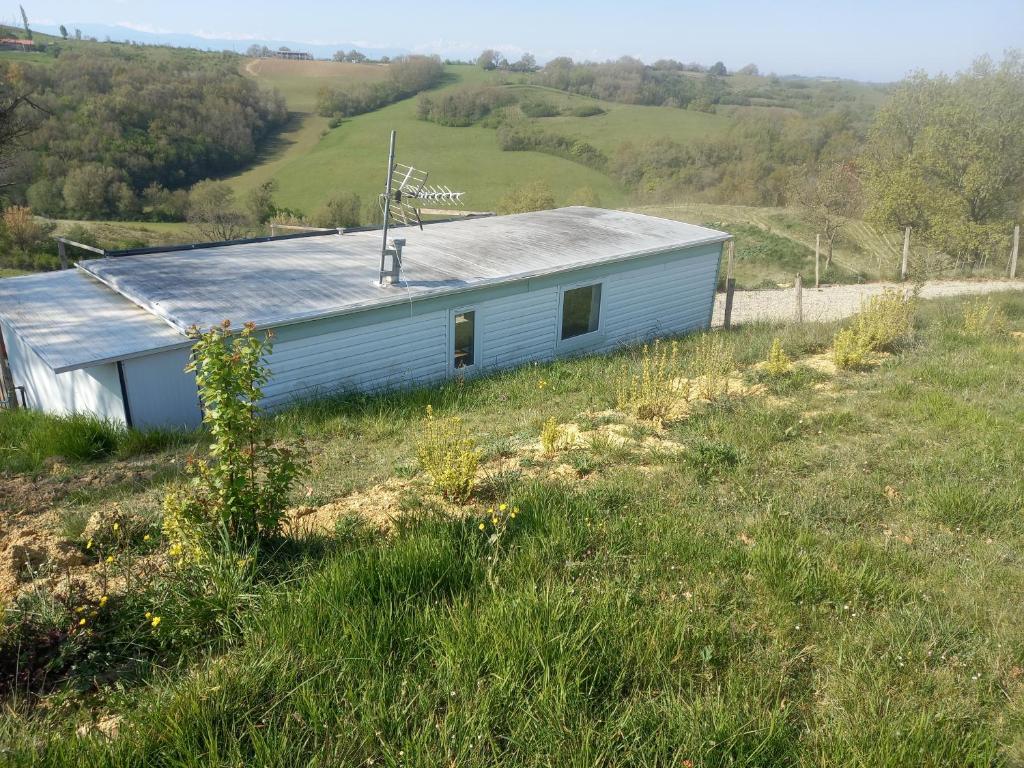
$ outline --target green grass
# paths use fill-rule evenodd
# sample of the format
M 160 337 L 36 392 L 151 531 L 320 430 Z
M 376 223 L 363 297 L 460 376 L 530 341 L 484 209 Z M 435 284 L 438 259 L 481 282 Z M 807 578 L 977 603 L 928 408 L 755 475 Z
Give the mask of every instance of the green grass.
M 41 469 L 48 458 L 71 462 L 94 462 L 114 456 L 124 458 L 162 450 L 185 440 L 182 433 L 165 430 L 129 430 L 120 425 L 102 421 L 83 415 L 53 416 L 34 411 L 20 409 L 16 411 L 0 411 L 0 472 L 35 472 Z
M 148 685 L 108 689 L 93 704 L 127 717 L 116 740 L 73 737 L 72 731 L 93 716 L 73 704 L 6 718 L 0 728 L 11 765 L 610 765 L 681 766 L 1014 765 L 1024 760 L 1024 627 L 1017 604 L 1023 587 L 1019 425 L 1024 417 L 1024 348 L 1015 337 L 965 338 L 959 301 L 924 303 L 914 342 L 874 371 L 842 374 L 823 390 L 812 376 L 786 399 L 743 398 L 701 408 L 669 430 L 686 448 L 680 456 L 604 453 L 592 463 L 588 481 L 570 484 L 509 476 L 496 495 L 522 510 L 498 548 L 470 521 L 434 517 L 428 500 L 388 539 L 346 522 L 329 550 L 299 578 L 264 587 L 255 606 L 239 614 L 231 648 L 191 667 L 153 672 Z M 335 477 L 362 488 L 409 465 L 422 405 L 460 414 L 485 443 L 536 438 L 543 418 L 573 419 L 611 403 L 618 364 L 627 353 L 568 360 L 436 389 L 323 402 L 280 415 L 271 424 L 277 435 L 309 439 L 315 463 L 309 483 L 317 491 Z M 796 360 L 826 346 L 834 327 L 810 324 L 798 327 L 745 326 L 725 335 L 743 365 L 762 360 L 774 335 Z M 1015 330 L 1024 328 L 1024 297 L 997 295 Z M 193 617 L 164 614 L 168 638 Z M 683 356 L 691 355 L 694 339 L 682 340 Z

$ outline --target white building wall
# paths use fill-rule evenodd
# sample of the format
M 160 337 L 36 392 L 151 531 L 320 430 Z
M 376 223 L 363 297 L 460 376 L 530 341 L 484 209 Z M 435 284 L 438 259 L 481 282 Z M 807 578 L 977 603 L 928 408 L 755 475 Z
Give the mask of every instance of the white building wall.
M 124 423 L 124 410 L 116 364 L 110 363 L 57 374 L 29 347 L 18 336 L 14 330 L 5 325 L 2 329 L 15 385 L 25 387 L 27 407 L 53 414 L 87 413 L 113 422 Z
M 199 404 L 195 375 L 184 370 L 189 358 L 189 348 L 182 348 L 126 360 L 122 364 L 133 426 L 141 429 L 157 427 L 196 427 L 202 422 L 202 413 Z

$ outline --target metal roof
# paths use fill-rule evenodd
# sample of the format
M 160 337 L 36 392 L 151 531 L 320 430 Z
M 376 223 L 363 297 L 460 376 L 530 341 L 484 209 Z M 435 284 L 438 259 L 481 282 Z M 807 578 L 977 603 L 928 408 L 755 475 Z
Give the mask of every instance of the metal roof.
M 193 325 L 206 329 L 228 318 L 237 325 L 250 321 L 261 327 L 273 327 L 497 284 L 689 246 L 726 240 L 728 234 L 696 226 L 639 214 L 580 207 L 431 225 L 421 230 L 406 228 L 392 230 L 395 236 L 408 238 L 403 254 L 403 281 L 400 286 L 382 287 L 377 284 L 381 233 L 373 231 L 221 247 L 204 250 L 87 260 L 78 266 L 183 332 Z
M 79 270 L 0 280 L 0 316 L 58 372 L 189 343 L 182 333 L 193 325 L 206 329 L 228 318 L 237 326 L 250 321 L 261 327 L 284 325 L 438 296 L 728 239 L 728 233 L 641 214 L 582 207 L 574 207 L 525 214 L 432 224 L 422 230 L 406 228 L 392 230 L 394 236 L 408 238 L 403 254 L 403 281 L 399 286 L 378 286 L 380 231 L 357 232 L 191 250 L 87 260 L 76 264 Z
M 157 318 L 90 277 L 76 270 L 61 271 L 0 279 L 0 318 L 57 373 L 92 365 L 135 357 L 161 348 L 188 345 L 187 338 Z

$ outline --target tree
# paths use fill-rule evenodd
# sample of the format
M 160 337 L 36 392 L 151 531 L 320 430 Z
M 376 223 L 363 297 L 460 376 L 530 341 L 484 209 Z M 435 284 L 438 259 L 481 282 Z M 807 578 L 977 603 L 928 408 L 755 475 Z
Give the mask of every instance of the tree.
M 476 65 L 486 70 L 493 70 L 497 68 L 497 63 L 501 55 L 496 51 L 492 49 L 486 49 L 476 58 Z
M 53 229 L 53 225 L 45 225 L 35 218 L 30 207 L 12 206 L 4 210 L 2 218 L 3 228 L 11 244 L 16 248 L 26 253 L 32 253 L 43 249 L 47 244 L 49 236 Z
M 978 59 L 969 70 L 950 77 L 918 73 L 905 80 L 879 110 L 869 135 L 863 158 L 868 220 L 888 229 L 913 225 L 924 242 L 965 264 L 976 265 L 1005 244 L 1024 195 L 1024 57 L 1017 51 L 1009 53 L 999 66 L 987 58 Z
M 524 53 L 517 62 L 514 63 L 508 66 L 512 71 L 521 72 L 534 72 L 537 68 L 536 59 L 531 53 Z
M 362 202 L 359 195 L 351 192 L 342 192 L 331 198 L 317 213 L 313 219 L 314 224 L 320 227 L 337 228 L 360 226 L 362 217 Z
M 339 50 L 334 53 L 332 57 L 333 61 L 338 62 L 342 62 L 346 61 L 347 53 L 343 50 Z
M 727 76 L 727 69 L 723 62 L 719 61 L 714 64 L 708 69 L 708 74 L 716 76 Z
M 76 28 L 74 31 L 75 39 L 77 40 L 81 40 L 82 38 L 82 33 L 80 29 Z
M 239 238 L 245 235 L 249 228 L 249 222 L 244 214 L 237 209 L 233 190 L 226 183 L 206 180 L 195 184 L 190 191 L 187 213 L 187 221 L 191 223 L 198 238 L 207 241 L 225 241 Z
M 826 246 L 826 269 L 830 267 L 833 259 L 834 244 L 849 218 L 857 214 L 861 198 L 860 182 L 851 163 L 836 163 L 803 173 L 793 184 L 793 195 L 804 210 L 808 220 L 824 238 Z
M 67 40 L 69 36 L 68 30 L 65 25 L 61 24 L 59 27 L 59 31 L 63 39 Z
M 266 224 L 277 212 L 274 195 L 279 185 L 275 179 L 269 179 L 248 192 L 246 200 L 246 207 L 250 216 L 255 223 Z
M 25 10 L 23 6 L 19 5 L 21 15 L 26 36 L 28 40 L 33 40 L 33 34 L 30 28 L 28 19 Z
M 0 174 L 9 167 L 20 145 L 21 140 L 30 133 L 41 111 L 34 101 L 34 86 L 26 80 L 22 67 L 16 64 L 0 64 Z M 0 188 L 8 185 L 0 175 Z
M 756 64 L 750 63 L 738 70 L 738 74 L 751 76 L 755 76 L 759 75 L 759 69 Z
M 554 208 L 555 204 L 553 193 L 549 185 L 543 181 L 538 181 L 527 185 L 514 187 L 499 200 L 496 211 L 501 214 L 508 214 L 521 213 Z

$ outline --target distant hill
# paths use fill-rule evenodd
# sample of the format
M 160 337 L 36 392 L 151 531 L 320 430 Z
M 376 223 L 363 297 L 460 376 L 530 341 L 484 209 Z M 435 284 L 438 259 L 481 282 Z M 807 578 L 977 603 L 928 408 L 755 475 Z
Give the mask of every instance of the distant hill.
M 317 58 L 330 59 L 336 51 L 356 49 L 371 58 L 392 57 L 409 53 L 405 48 L 368 48 L 352 42 L 341 42 L 326 44 L 314 44 L 285 40 L 248 38 L 240 39 L 209 37 L 186 33 L 142 30 L 122 25 L 111 25 L 83 22 L 65 23 L 67 30 L 81 29 L 83 35 L 94 37 L 99 40 L 132 41 L 145 44 L 174 46 L 217 51 L 227 50 L 243 53 L 252 45 L 266 46 L 272 49 L 277 49 L 283 46 L 298 51 L 307 51 Z M 54 35 L 59 35 L 59 26 L 39 24 L 33 28 Z

